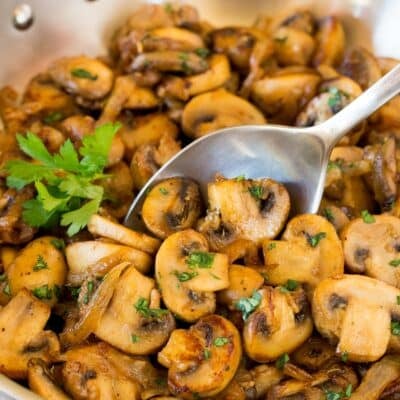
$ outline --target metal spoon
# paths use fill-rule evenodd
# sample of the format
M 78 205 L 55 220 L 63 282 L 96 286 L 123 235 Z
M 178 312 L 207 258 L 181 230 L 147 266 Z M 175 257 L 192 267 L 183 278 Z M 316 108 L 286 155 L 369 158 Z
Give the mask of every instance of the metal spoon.
M 198 182 L 205 198 L 207 193 L 207 183 L 213 181 L 217 172 L 229 178 L 244 175 L 248 178 L 270 177 L 284 184 L 290 193 L 293 214 L 317 212 L 322 197 L 327 166 L 332 148 L 347 132 L 400 92 L 400 65 L 398 65 L 342 110 L 320 125 L 307 128 L 288 127 L 275 125 L 241 126 L 223 129 L 194 141 L 170 160 L 148 181 L 133 202 L 125 220 L 125 224 L 135 229 L 143 229 L 140 212 L 147 190 L 157 182 L 170 177 L 181 176 L 189 177 Z

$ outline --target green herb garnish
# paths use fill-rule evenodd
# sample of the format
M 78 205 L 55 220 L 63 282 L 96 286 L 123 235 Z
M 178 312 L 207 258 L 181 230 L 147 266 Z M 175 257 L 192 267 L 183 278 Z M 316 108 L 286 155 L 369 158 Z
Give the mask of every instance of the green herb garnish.
M 341 170 L 341 167 L 339 163 L 335 161 L 329 161 L 328 163 L 327 170 L 328 172 L 334 169 L 338 169 Z
M 47 284 L 33 289 L 32 292 L 34 296 L 41 300 L 48 300 L 52 299 L 53 295 L 53 289 L 48 286 L 50 285 Z
M 268 251 L 272 250 L 276 248 L 276 243 L 274 242 L 272 242 L 268 244 L 267 249 Z
M 248 190 L 253 197 L 257 199 L 261 199 L 263 195 L 263 187 L 261 186 L 250 186 Z
M 391 333 L 396 336 L 400 336 L 400 321 L 392 321 L 391 324 Z
M 368 210 L 362 210 L 361 212 L 361 216 L 364 222 L 365 223 L 370 224 L 375 222 L 375 220 L 374 216 L 369 213 Z
M 194 271 L 192 272 L 184 272 L 174 271 L 174 275 L 177 277 L 180 282 L 185 282 L 190 280 L 198 275 L 198 273 Z
M 210 54 L 210 50 L 206 48 L 197 48 L 196 50 L 195 48 L 195 53 L 200 57 L 204 59 L 208 57 Z
M 139 336 L 133 334 L 132 333 L 131 338 L 132 343 L 138 343 L 140 340 Z
M 348 354 L 345 350 L 345 352 L 342 352 L 341 355 L 341 361 L 345 363 L 347 363 L 348 359 Z
M 204 358 L 205 360 L 209 360 L 211 356 L 211 353 L 209 349 L 204 349 L 204 353 L 202 354 L 204 354 Z
M 196 251 L 189 254 L 186 259 L 186 264 L 191 268 L 211 268 L 214 261 L 215 255 L 215 254 L 207 252 L 197 251 Z
M 183 71 L 187 74 L 189 74 L 191 73 L 191 69 L 188 62 L 189 62 L 189 54 L 184 52 L 180 53 L 179 53 L 178 57 L 181 62 L 181 67 Z
M 308 234 L 306 235 L 308 243 L 309 243 L 311 247 L 315 248 L 319 243 L 322 239 L 326 237 L 326 233 L 324 232 L 320 232 L 315 235 L 310 235 Z
M 86 226 L 91 216 L 97 212 L 103 199 L 104 191 L 103 187 L 99 184 L 99 180 L 104 178 L 103 170 L 107 163 L 107 159 L 113 138 L 121 125 L 109 123 L 95 129 L 94 135 L 85 135 L 79 150 L 80 160 L 72 142 L 68 139 L 61 147 L 58 154 L 50 154 L 41 139 L 30 131 L 24 136 L 18 134 L 17 139 L 20 149 L 35 161 L 35 164 L 24 160 L 12 160 L 7 163 L 6 169 L 8 173 L 7 186 L 19 190 L 28 185 L 34 183 L 37 193 L 36 198 L 26 201 L 23 205 L 23 220 L 32 227 L 46 227 L 58 225 L 68 226 L 67 232 L 70 237 Z
M 167 314 L 168 314 L 168 310 L 161 309 L 157 308 L 149 308 L 149 302 L 146 298 L 140 297 L 137 301 L 134 306 L 136 310 L 137 313 L 146 318 L 159 318 Z
M 246 179 L 245 175 L 240 175 L 238 176 L 234 179 L 238 182 L 242 181 Z
M 77 68 L 72 70 L 71 71 L 72 76 L 83 79 L 93 80 L 94 81 L 98 79 L 98 75 L 95 75 L 93 74 L 89 71 L 85 69 L 81 68 Z
M 245 322 L 251 313 L 260 305 L 262 298 L 261 294 L 259 292 L 255 291 L 250 298 L 242 298 L 238 300 L 235 304 L 235 308 L 240 311 L 242 312 L 242 317 Z
M 342 100 L 343 96 L 345 97 L 349 97 L 348 94 L 342 91 L 335 87 L 332 87 L 327 90 L 330 95 L 328 99 L 328 105 L 333 113 L 337 113 L 342 107 Z
M 7 280 L 7 276 L 6 273 L 2 273 L 0 276 L 0 282 L 3 282 Z
M 394 259 L 390 261 L 389 264 L 390 266 L 397 267 L 400 265 L 400 259 Z
M 280 369 L 282 370 L 289 361 L 290 359 L 289 355 L 286 353 L 284 353 L 278 358 L 275 364 L 276 368 Z
M 400 296 L 397 296 L 396 299 L 397 301 L 397 305 L 400 305 Z
M 285 293 L 289 292 L 294 291 L 298 288 L 299 284 L 296 280 L 289 279 L 285 285 L 280 287 L 280 291 L 284 293 Z
M 218 337 L 214 339 L 214 342 L 213 342 L 216 347 L 222 347 L 229 343 L 230 342 L 229 338 L 225 337 Z
M 94 289 L 94 282 L 92 281 L 88 281 L 87 284 L 87 290 L 83 298 L 83 304 L 87 305 L 88 304 L 92 293 L 93 293 Z
M 329 208 L 324 208 L 322 211 L 323 216 L 330 222 L 333 223 L 334 221 L 334 216 L 332 212 Z
M 159 192 L 164 195 L 168 195 L 169 193 L 169 192 L 166 188 L 162 187 L 160 189 L 159 187 Z
M 64 118 L 64 114 L 62 112 L 58 111 L 54 111 L 43 118 L 43 122 L 44 122 L 47 124 L 51 124 L 59 121 L 63 119 Z
M 62 239 L 52 239 L 51 242 L 52 245 L 57 249 L 61 251 L 65 249 L 66 245 L 65 246 L 65 241 Z
M 9 283 L 7 283 L 4 288 L 3 291 L 4 294 L 8 296 L 11 296 L 11 289 L 9 285 Z
M 352 392 L 352 386 L 350 383 L 346 388 L 344 392 L 337 392 L 331 391 L 329 390 L 325 391 L 325 396 L 326 400 L 339 400 L 343 399 L 348 398 L 351 396 Z
M 33 271 L 39 271 L 43 269 L 48 269 L 48 265 L 43 256 L 39 255 L 36 261 L 36 262 L 33 267 Z

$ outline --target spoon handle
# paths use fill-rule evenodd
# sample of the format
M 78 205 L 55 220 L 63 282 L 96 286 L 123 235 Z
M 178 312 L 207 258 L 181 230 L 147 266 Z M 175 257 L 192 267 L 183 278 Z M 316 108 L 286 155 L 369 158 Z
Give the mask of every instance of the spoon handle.
M 371 115 L 375 111 L 400 92 L 400 64 L 399 64 L 353 101 L 347 106 L 328 120 L 320 125 L 314 127 L 314 133 L 320 137 L 326 144 L 328 148 L 332 148 L 346 133 L 363 120 Z

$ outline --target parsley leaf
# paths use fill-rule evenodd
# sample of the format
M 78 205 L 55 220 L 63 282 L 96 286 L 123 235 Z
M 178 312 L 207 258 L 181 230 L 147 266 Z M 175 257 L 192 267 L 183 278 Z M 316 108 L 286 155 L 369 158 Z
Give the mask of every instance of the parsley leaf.
M 53 293 L 53 289 L 48 286 L 50 285 L 46 284 L 39 287 L 37 287 L 32 290 L 32 294 L 36 297 L 41 300 L 48 300 L 52 299 Z
M 60 250 L 64 250 L 66 246 L 66 245 L 63 239 L 58 239 L 56 238 L 51 240 L 51 244 L 57 249 Z
M 36 162 L 30 162 L 22 160 L 11 160 L 6 164 L 7 178 L 7 186 L 18 190 L 29 184 L 34 183 L 37 193 L 36 198 L 26 201 L 23 205 L 23 218 L 25 222 L 34 227 L 48 227 L 58 224 L 69 227 L 67 232 L 71 236 L 86 226 L 90 216 L 97 212 L 104 197 L 104 188 L 97 182 L 107 176 L 102 173 L 107 161 L 112 141 L 121 124 L 108 123 L 95 129 L 94 133 L 83 138 L 81 147 L 78 153 L 70 140 L 65 141 L 57 154 L 51 155 L 40 138 L 31 132 L 27 132 L 26 136 L 17 135 L 17 140 L 20 148 L 24 153 L 32 158 Z
M 39 255 L 36 262 L 33 267 L 33 271 L 39 271 L 43 269 L 48 269 L 48 265 L 43 256 Z
M 196 50 L 195 48 L 195 53 L 200 57 L 204 59 L 208 57 L 210 54 L 210 50 L 206 48 L 197 48 Z
M 323 216 L 330 222 L 334 222 L 334 216 L 332 212 L 329 208 L 324 208 L 322 211 Z
M 204 349 L 203 355 L 204 353 L 204 358 L 205 360 L 209 360 L 211 356 L 211 351 L 208 349 Z
M 389 264 L 391 266 L 396 267 L 400 266 L 400 259 L 394 259 L 390 261 Z
M 396 299 L 397 305 L 400 305 L 400 296 L 396 296 Z
M 64 117 L 63 113 L 59 111 L 54 111 L 52 112 L 43 118 L 43 122 L 47 124 L 53 124 L 51 123 L 57 122 L 63 119 Z
M 295 291 L 298 288 L 299 284 L 296 280 L 288 279 L 285 285 L 280 287 L 280 291 L 284 293 L 287 293 L 291 291 Z
M 181 67 L 184 73 L 189 74 L 191 73 L 191 69 L 188 62 L 189 60 L 189 54 L 185 52 L 180 52 L 182 53 L 179 53 L 178 57 L 181 62 Z
M 198 275 L 198 273 L 194 271 L 195 272 L 184 272 L 174 271 L 174 275 L 177 277 L 180 282 L 185 282 L 190 280 Z
M 159 190 L 160 193 L 164 195 L 168 195 L 169 193 L 169 192 L 166 188 L 162 187 L 160 187 Z
M 214 261 L 215 254 L 206 252 L 198 251 L 196 251 L 189 254 L 186 259 L 186 263 L 189 267 L 194 268 L 198 267 L 199 268 L 211 268 Z
M 136 310 L 137 313 L 146 318 L 159 318 L 167 314 L 168 314 L 168 310 L 152 308 L 149 308 L 149 304 L 148 300 L 142 297 L 140 297 L 137 301 L 134 306 Z
M 349 384 L 346 388 L 344 392 L 337 392 L 329 390 L 326 390 L 325 392 L 325 396 L 326 400 L 339 400 L 347 398 L 351 398 L 350 397 L 352 393 L 352 384 Z
M 81 68 L 77 68 L 72 70 L 71 71 L 71 75 L 78 78 L 92 80 L 94 81 L 98 79 L 98 75 L 95 75 L 93 74 L 89 71 L 85 69 Z
M 229 338 L 225 337 L 216 337 L 213 342 L 216 347 L 222 347 L 229 343 L 230 342 Z
M 347 363 L 348 359 L 348 353 L 345 351 L 341 353 L 341 361 L 345 363 Z
M 322 239 L 326 237 L 326 233 L 324 232 L 320 232 L 315 235 L 311 235 L 306 233 L 307 240 L 311 247 L 315 248 L 319 243 Z
M 361 212 L 361 216 L 364 222 L 365 223 L 370 224 L 375 222 L 375 220 L 374 216 L 369 213 L 368 210 L 362 210 Z
M 235 304 L 235 308 L 240 311 L 242 312 L 242 317 L 245 322 L 251 313 L 260 305 L 262 298 L 261 294 L 259 292 L 255 291 L 250 298 L 242 298 L 238 300 Z
M 277 369 L 283 369 L 285 365 L 289 362 L 290 358 L 288 354 L 286 353 L 284 353 L 278 358 L 275 364 Z
M 396 336 L 400 336 L 400 321 L 391 321 L 391 333 Z
M 139 336 L 133 334 L 132 333 L 131 338 L 132 343 L 138 343 L 140 340 Z
M 250 186 L 248 190 L 253 197 L 257 199 L 261 199 L 263 195 L 263 187 L 261 186 Z

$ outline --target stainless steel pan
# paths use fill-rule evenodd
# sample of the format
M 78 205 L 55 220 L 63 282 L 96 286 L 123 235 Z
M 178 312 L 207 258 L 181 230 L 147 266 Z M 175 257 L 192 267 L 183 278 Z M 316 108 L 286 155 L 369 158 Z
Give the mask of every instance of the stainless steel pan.
M 85 53 L 91 55 L 105 54 L 107 41 L 116 25 L 122 21 L 143 1 L 135 0 L 25 0 L 26 7 L 19 7 L 24 1 L 10 0 L 0 0 L 0 86 L 11 83 L 21 90 L 32 75 L 44 69 L 53 60 L 61 56 Z M 283 7 L 309 7 L 318 14 L 332 13 L 341 17 L 344 22 L 350 43 L 359 43 L 371 49 L 380 56 L 400 57 L 400 0 L 187 0 L 198 8 L 202 16 L 217 25 L 250 23 L 260 12 L 281 12 Z M 39 399 L 35 395 L 0 374 L 0 400 L 19 399 Z M 28 19 L 33 12 L 33 23 L 25 30 L 17 30 L 12 22 L 25 23 L 24 19 Z

